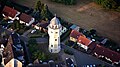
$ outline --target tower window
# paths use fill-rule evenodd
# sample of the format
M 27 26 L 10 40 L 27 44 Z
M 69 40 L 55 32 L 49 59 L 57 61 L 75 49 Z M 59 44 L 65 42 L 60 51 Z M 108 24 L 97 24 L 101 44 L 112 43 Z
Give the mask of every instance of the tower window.
M 53 45 L 50 46 L 53 47 Z
M 56 34 L 58 33 L 57 31 Z
M 54 40 L 57 41 L 57 39 Z

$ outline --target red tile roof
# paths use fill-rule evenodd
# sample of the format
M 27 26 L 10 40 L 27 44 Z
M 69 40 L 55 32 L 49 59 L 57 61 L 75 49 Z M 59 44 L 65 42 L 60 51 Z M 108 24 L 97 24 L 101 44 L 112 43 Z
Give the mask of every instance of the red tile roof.
M 90 40 L 84 36 L 79 36 L 78 41 L 78 42 L 87 46 L 91 43 L 91 40 Z
M 30 22 L 33 17 L 24 13 L 23 12 L 20 16 L 20 20 L 25 22 L 28 23 Z
M 14 18 L 18 11 L 14 9 L 7 6 L 5 6 L 2 12 L 4 14 L 6 15 L 4 16 L 9 16 L 13 18 Z
M 95 42 L 91 42 L 88 47 L 92 50 L 96 47 L 96 43 Z
M 98 53 L 96 54 L 101 55 L 111 59 L 113 63 L 114 62 L 119 62 L 120 60 L 120 54 L 116 52 L 102 46 L 99 45 L 98 44 L 94 50 L 94 53 Z
M 79 39 L 77 38 L 81 35 L 83 35 L 83 34 L 75 30 L 72 30 L 70 34 L 70 37 L 72 37 L 76 39 Z

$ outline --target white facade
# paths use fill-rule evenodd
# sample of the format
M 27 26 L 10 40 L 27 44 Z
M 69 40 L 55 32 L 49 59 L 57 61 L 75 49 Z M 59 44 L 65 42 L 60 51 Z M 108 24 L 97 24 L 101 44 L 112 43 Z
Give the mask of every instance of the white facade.
M 31 22 L 30 20 L 29 23 L 23 22 L 25 21 L 20 20 L 20 23 L 23 23 L 27 25 L 25 26 L 30 26 L 33 22 L 34 24 L 35 18 L 31 18 Z
M 88 50 L 88 46 L 85 45 L 78 42 L 77 43 L 78 45 L 83 48 L 87 51 Z
M 56 53 L 60 52 L 61 49 L 60 44 L 60 32 L 62 28 L 62 27 L 58 18 L 54 17 L 50 22 L 50 25 L 49 23 L 48 27 L 49 41 L 49 51 L 52 53 Z

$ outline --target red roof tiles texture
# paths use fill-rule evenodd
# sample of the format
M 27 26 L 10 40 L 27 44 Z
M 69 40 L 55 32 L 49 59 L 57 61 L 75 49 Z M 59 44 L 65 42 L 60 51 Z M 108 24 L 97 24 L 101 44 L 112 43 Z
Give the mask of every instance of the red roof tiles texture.
M 98 45 L 97 44 L 95 50 L 94 48 L 94 53 L 98 53 L 96 54 L 101 55 L 111 59 L 113 63 L 114 62 L 119 62 L 120 60 L 120 54 L 116 52 L 102 46 Z
M 4 16 L 9 16 L 13 18 L 14 18 L 18 11 L 14 9 L 7 6 L 5 6 L 2 12 L 4 14 L 6 15 Z
M 26 22 L 24 23 L 29 23 L 33 17 L 24 13 L 23 12 L 20 16 L 20 20 Z
M 76 39 L 79 39 L 77 38 L 81 35 L 83 35 L 83 34 L 75 30 L 72 30 L 70 34 L 70 37 L 72 37 Z
M 80 43 L 87 46 L 91 43 L 91 40 L 90 40 L 84 36 L 79 36 L 78 41 Z

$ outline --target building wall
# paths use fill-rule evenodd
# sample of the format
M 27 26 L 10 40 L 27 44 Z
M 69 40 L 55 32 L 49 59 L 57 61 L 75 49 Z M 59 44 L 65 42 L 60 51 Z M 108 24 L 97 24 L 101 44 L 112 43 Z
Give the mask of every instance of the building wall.
M 48 28 L 49 40 L 49 51 L 52 53 L 57 53 L 61 50 L 60 43 L 60 29 L 51 29 L 49 26 Z
M 12 59 L 4 66 L 7 67 L 22 67 L 22 63 L 16 59 L 12 58 L 14 59 Z
M 88 46 L 85 45 L 78 42 L 77 44 L 81 47 L 85 49 L 87 51 L 88 50 Z
M 76 39 L 72 37 L 70 37 L 70 41 L 77 42 L 77 39 Z

